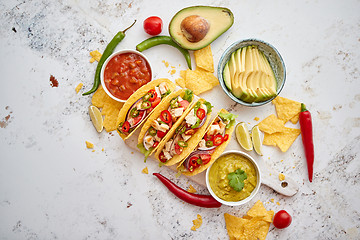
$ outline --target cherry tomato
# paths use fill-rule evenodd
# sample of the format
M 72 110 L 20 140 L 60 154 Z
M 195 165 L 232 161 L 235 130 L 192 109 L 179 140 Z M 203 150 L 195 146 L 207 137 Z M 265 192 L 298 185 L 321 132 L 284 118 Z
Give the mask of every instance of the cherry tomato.
M 157 132 L 157 136 L 160 138 L 163 138 L 166 134 L 166 132 L 163 132 L 158 130 Z
M 213 143 L 213 145 L 217 146 L 221 145 L 224 141 L 223 136 L 220 134 L 216 134 L 218 135 L 214 136 Z
M 189 103 L 187 100 L 183 100 L 179 102 L 180 107 L 183 107 L 185 109 L 188 107 Z
M 151 16 L 144 21 L 143 25 L 145 32 L 149 34 L 154 36 L 160 34 L 162 30 L 162 26 L 163 24 L 161 18 L 160 18 L 156 16 Z
M 196 113 L 196 115 L 200 120 L 204 119 L 205 115 L 206 114 L 204 109 L 199 108 Z
M 139 123 L 139 122 L 142 118 L 145 113 L 146 112 L 142 110 L 140 111 L 139 112 L 138 116 L 134 117 L 133 120 L 133 125 L 135 125 Z
M 280 211 L 276 213 L 273 220 L 273 224 L 276 228 L 281 229 L 288 227 L 291 223 L 292 221 L 292 217 L 284 210 L 280 210 Z
M 209 154 L 201 154 L 200 157 L 202 161 L 202 162 L 204 165 L 210 162 L 211 158 L 211 155 Z
M 163 150 L 159 155 L 159 160 L 164 163 L 168 160 L 165 158 L 165 156 Z
M 225 134 L 223 140 L 226 141 L 229 139 L 229 135 L 227 134 Z
M 122 132 L 128 132 L 130 129 L 130 125 L 128 121 L 125 121 L 122 126 L 121 128 Z
M 172 121 L 172 118 L 170 112 L 167 110 L 163 110 L 160 115 L 160 117 L 161 121 L 162 121 L 168 124 Z

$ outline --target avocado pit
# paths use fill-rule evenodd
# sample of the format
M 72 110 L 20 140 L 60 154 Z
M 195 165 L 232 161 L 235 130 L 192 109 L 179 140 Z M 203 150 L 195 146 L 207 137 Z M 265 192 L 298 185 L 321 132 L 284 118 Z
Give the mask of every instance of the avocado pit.
M 180 27 L 182 32 L 186 39 L 190 42 L 198 42 L 202 40 L 206 35 L 210 29 L 210 25 L 208 21 L 204 18 L 198 15 L 192 15 L 183 19 Z

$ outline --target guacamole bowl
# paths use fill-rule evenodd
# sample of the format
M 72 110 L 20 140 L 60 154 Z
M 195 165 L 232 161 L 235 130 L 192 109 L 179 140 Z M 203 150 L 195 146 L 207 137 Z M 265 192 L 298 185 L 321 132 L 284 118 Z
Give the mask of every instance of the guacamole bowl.
M 216 200 L 225 205 L 232 206 L 236 206 L 244 204 L 250 201 L 258 192 L 261 184 L 261 174 L 259 166 L 251 156 L 241 151 L 231 150 L 233 151 L 227 151 L 220 155 L 210 167 L 206 170 L 206 185 L 210 193 Z
M 253 39 L 246 39 L 235 42 L 227 48 L 220 58 L 218 66 L 218 79 L 223 90 L 227 95 L 230 98 L 237 103 L 246 106 L 253 107 L 260 106 L 272 101 L 281 91 L 284 86 L 286 77 L 286 71 L 284 62 L 280 54 L 275 47 L 268 43 L 261 40 Z M 258 49 L 260 53 L 256 56 L 261 56 L 259 59 L 248 56 L 242 58 L 239 53 L 239 57 L 234 57 L 235 65 L 231 64 L 232 57 L 233 53 L 239 52 L 238 50 L 244 49 L 249 46 Z M 270 92 L 263 89 L 262 85 L 267 85 L 264 81 L 269 82 L 263 78 L 265 72 L 261 71 L 261 66 L 268 66 L 269 62 L 271 69 L 268 69 L 271 73 L 272 78 L 271 82 L 272 86 Z M 249 74 L 240 75 L 245 77 L 239 77 L 240 73 L 235 77 L 234 73 L 244 72 L 244 67 L 254 69 L 251 78 Z M 241 65 L 237 59 L 241 59 L 245 62 L 249 59 L 256 59 L 255 64 Z M 231 69 L 230 64 L 234 70 L 230 77 L 228 68 Z M 259 71 L 262 77 L 253 77 L 256 73 L 259 76 Z M 263 82 L 259 85 L 259 80 L 251 80 L 256 78 Z M 229 80 L 229 77 L 238 80 Z M 237 84 L 237 88 L 233 86 Z M 249 88 L 251 92 L 247 92 Z

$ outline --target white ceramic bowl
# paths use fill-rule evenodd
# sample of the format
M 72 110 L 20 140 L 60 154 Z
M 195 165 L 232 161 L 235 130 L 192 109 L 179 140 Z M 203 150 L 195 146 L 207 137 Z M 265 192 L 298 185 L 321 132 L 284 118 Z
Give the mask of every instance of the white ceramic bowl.
M 100 75 L 101 84 L 105 92 L 113 99 L 120 102 L 126 102 L 126 100 L 120 99 L 110 93 L 110 92 L 107 88 L 104 81 L 104 72 L 107 65 L 110 60 L 116 56 L 120 54 L 128 53 L 132 53 L 136 54 L 140 56 L 146 60 L 149 66 L 151 73 L 151 77 L 150 82 L 152 79 L 153 73 L 152 68 L 150 62 L 146 56 L 140 52 L 135 50 L 129 49 L 124 49 L 113 53 L 106 59 L 102 67 Z
M 209 173 L 212 166 L 212 165 L 207 169 L 206 174 L 206 184 L 207 188 L 210 193 L 216 200 L 225 205 L 232 206 L 238 206 L 244 204 L 248 202 L 258 193 L 261 183 L 261 174 L 260 169 L 258 165 L 254 159 L 249 155 L 243 152 L 235 150 L 231 150 L 225 152 L 219 156 L 219 158 L 225 155 L 232 154 L 237 154 L 242 156 L 248 159 L 254 166 L 256 171 L 257 179 L 257 184 L 255 188 L 248 197 L 242 200 L 234 202 L 226 201 L 220 198 L 215 194 L 211 188 L 209 181 Z

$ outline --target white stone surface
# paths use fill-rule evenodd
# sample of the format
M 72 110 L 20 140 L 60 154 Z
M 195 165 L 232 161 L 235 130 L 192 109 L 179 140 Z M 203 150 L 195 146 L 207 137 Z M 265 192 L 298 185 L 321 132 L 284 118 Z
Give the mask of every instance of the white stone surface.
M 136 1 L 54 0 L 0 1 L 0 67 L 1 71 L 0 108 L 0 239 L 228 239 L 223 214 L 227 212 L 242 217 L 256 200 L 263 200 L 266 208 L 277 211 L 285 208 L 293 217 L 293 222 L 289 228 L 280 231 L 271 225 L 267 239 L 360 239 L 360 192 L 359 187 L 360 161 L 360 80 L 359 76 L 360 56 L 360 1 L 229 1 Z M 280 95 L 306 103 L 313 116 L 315 150 L 314 181 L 309 185 L 301 138 L 296 140 L 288 152 L 283 153 L 272 147 L 265 146 L 263 159 L 273 168 L 293 178 L 300 186 L 300 192 L 292 197 L 283 197 L 264 185 L 251 203 L 238 207 L 222 207 L 218 209 L 204 209 L 184 203 L 172 195 L 154 176 L 142 174 L 141 170 L 147 166 L 150 173 L 160 171 L 185 189 L 192 183 L 200 193 L 208 194 L 206 189 L 183 178 L 176 179 L 173 172 L 151 160 L 144 164 L 141 154 L 130 149 L 115 132 L 98 134 L 93 127 L 87 111 L 91 98 L 80 95 L 92 85 L 96 64 L 89 63 L 89 52 L 98 49 L 101 53 L 114 34 L 131 24 L 134 19 L 138 21 L 117 48 L 133 48 L 149 36 L 142 30 L 142 21 L 149 16 L 158 14 L 164 21 L 163 35 L 168 35 L 167 27 L 173 15 L 184 7 L 198 4 L 230 7 L 236 17 L 232 28 L 211 44 L 216 67 L 223 50 L 239 39 L 256 38 L 269 42 L 277 48 L 284 58 L 287 70 L 287 82 Z M 158 46 L 144 52 L 152 62 L 155 77 L 166 77 L 174 80 L 186 65 L 183 57 L 174 47 Z M 272 103 L 255 109 L 234 104 L 218 87 L 200 96 L 212 101 L 218 107 L 224 107 L 239 115 L 238 120 L 255 125 L 254 116 L 262 119 L 275 111 Z M 189 230 L 198 213 L 203 217 L 203 225 L 196 231 Z M 167 61 L 178 70 L 175 75 L 170 75 L 161 60 Z M 59 82 L 57 89 L 50 86 L 49 76 L 54 75 Z M 95 143 L 95 153 L 85 147 L 85 140 Z M 74 92 L 79 82 L 85 83 L 79 95 Z

